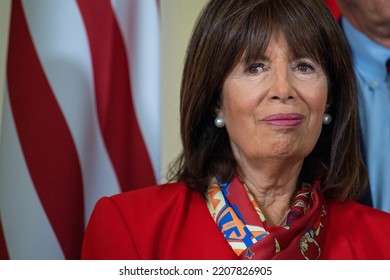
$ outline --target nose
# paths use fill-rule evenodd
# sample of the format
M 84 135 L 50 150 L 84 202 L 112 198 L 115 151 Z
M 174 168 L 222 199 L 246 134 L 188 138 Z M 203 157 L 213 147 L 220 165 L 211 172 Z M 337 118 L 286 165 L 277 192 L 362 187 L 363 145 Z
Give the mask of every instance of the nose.
M 275 101 L 285 103 L 295 100 L 296 95 L 295 95 L 293 87 L 291 83 L 291 78 L 289 75 L 288 70 L 282 70 L 278 69 L 280 70 L 274 72 L 272 76 L 270 89 L 269 92 L 269 96 L 271 101 Z

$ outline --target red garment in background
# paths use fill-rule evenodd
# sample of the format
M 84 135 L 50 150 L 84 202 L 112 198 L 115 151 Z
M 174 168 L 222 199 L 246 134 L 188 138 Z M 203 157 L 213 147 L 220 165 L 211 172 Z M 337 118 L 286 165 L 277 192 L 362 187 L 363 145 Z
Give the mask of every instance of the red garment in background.
M 340 16 L 340 12 L 337 4 L 337 0 L 325 0 L 325 1 L 330 8 L 332 12 L 335 16 L 337 18 L 341 17 Z

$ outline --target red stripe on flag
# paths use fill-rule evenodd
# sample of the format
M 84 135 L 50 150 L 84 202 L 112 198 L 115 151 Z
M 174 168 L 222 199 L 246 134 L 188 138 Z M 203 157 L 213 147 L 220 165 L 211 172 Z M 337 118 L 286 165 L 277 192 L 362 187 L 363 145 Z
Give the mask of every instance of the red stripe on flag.
M 20 1 L 13 1 L 10 32 L 8 62 L 7 66 L 10 101 L 18 135 L 29 172 L 41 202 L 64 253 L 66 259 L 79 259 L 84 229 L 84 210 L 81 171 L 75 146 L 63 115 L 46 78 L 33 44 Z
M 5 240 L 2 226 L 1 219 L 0 222 L 0 260 L 9 260 L 9 256 Z
M 106 146 L 120 184 L 122 191 L 155 184 L 155 178 L 150 159 L 136 118 L 130 85 L 129 72 L 125 47 L 114 13 L 109 0 L 96 1 L 92 0 L 78 0 L 78 4 L 85 23 L 90 45 L 94 74 L 97 105 L 100 126 Z

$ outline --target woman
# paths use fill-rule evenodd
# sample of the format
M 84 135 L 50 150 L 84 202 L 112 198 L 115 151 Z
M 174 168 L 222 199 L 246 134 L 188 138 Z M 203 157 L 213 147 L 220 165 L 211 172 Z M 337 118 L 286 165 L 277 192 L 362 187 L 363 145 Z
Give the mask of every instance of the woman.
M 352 202 L 361 195 L 366 184 L 366 171 L 359 152 L 355 81 L 347 46 L 337 24 L 322 0 L 211 0 L 201 14 L 189 45 L 183 75 L 181 93 L 181 127 L 183 151 L 173 170 L 173 177 L 177 182 L 130 192 L 102 199 L 98 202 L 87 228 L 83 248 L 83 258 L 104 259 L 376 259 L 390 258 L 390 215 Z

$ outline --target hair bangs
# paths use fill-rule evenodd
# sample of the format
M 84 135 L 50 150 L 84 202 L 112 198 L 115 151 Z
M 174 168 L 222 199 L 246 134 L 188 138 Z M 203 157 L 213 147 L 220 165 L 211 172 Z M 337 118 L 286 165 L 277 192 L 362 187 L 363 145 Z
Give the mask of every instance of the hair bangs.
M 279 25 L 277 21 L 272 17 L 268 8 L 266 5 L 258 5 L 256 10 L 253 10 L 248 16 L 245 28 L 245 36 L 246 40 L 243 43 L 240 49 L 242 55 L 240 60 L 246 64 L 257 60 L 263 57 L 265 53 L 270 41 L 273 34 L 279 29 Z
M 310 10 L 310 8 L 303 5 L 299 8 L 290 6 L 294 5 L 294 1 L 284 1 L 275 0 L 271 1 L 264 1 L 248 14 L 246 24 L 243 28 L 244 40 L 238 48 L 239 59 L 236 63 L 240 61 L 247 63 L 263 58 L 272 36 L 281 33 L 285 38 L 290 48 L 291 56 L 297 58 L 307 57 L 316 61 L 325 69 L 325 59 L 327 56 L 327 52 L 324 46 L 326 46 L 326 35 L 322 30 L 321 25 Z
M 274 10 L 274 16 L 279 18 L 280 26 L 280 30 L 284 36 L 290 49 L 292 57 L 299 58 L 306 57 L 314 60 L 321 65 L 323 69 L 327 72 L 325 60 L 326 61 L 328 56 L 326 48 L 329 34 L 325 31 L 323 25 L 313 12 L 313 7 L 308 5 L 300 5 L 292 9 L 291 5 L 294 5 L 294 1 L 274 1 L 279 3 L 277 10 Z

